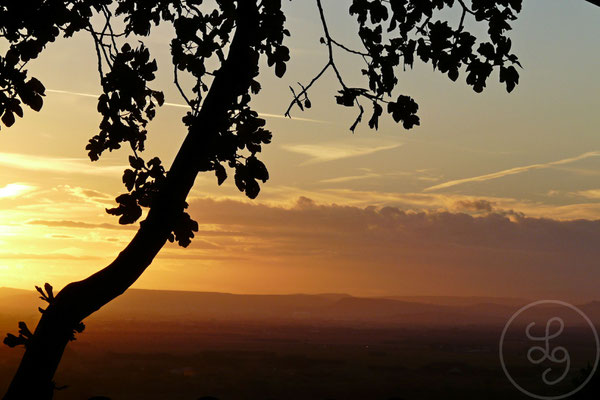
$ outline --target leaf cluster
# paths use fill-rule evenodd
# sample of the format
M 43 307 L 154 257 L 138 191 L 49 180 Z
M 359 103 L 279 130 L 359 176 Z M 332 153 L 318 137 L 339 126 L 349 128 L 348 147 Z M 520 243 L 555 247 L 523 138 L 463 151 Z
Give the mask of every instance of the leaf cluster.
M 512 91 L 518 82 L 518 73 L 512 64 L 520 65 L 516 56 L 510 53 L 511 41 L 506 35 L 511 28 L 510 23 L 521 9 L 521 0 L 473 0 L 470 7 L 462 1 L 448 0 L 423 1 L 409 0 L 391 2 L 387 4 L 380 1 L 354 0 L 349 12 L 356 16 L 359 27 L 358 33 L 368 55 L 368 60 L 362 72 L 368 79 L 370 98 L 374 106 L 374 112 L 369 125 L 376 128 L 380 109 L 375 106 L 385 95 L 390 96 L 398 83 L 396 67 L 413 67 L 416 56 L 454 81 L 458 79 L 462 68 L 467 69 L 466 83 L 479 93 L 485 88 L 487 80 L 495 68 L 500 70 L 500 82 L 505 82 L 508 92 Z M 416 115 L 418 108 L 413 100 L 400 95 L 395 101 L 388 104 L 387 110 L 396 122 L 402 122 L 406 130 L 419 124 L 419 119 Z M 489 37 L 476 48 L 477 37 L 465 28 L 465 19 L 469 15 L 477 22 L 487 22 Z M 436 20 L 436 11 L 456 5 L 462 8 L 462 15 L 457 27 L 453 28 L 448 21 Z
M 142 45 L 135 49 L 126 43 L 116 55 L 112 61 L 111 69 L 102 79 L 103 94 L 99 97 L 97 109 L 102 116 L 100 127 L 100 133 L 91 138 L 86 148 L 91 161 L 97 161 L 104 150 L 112 151 L 121 147 L 121 143 L 128 143 L 133 151 L 143 151 L 147 135 L 146 125 L 156 116 L 156 106 L 162 106 L 164 102 L 164 93 L 148 88 L 147 83 L 154 80 L 157 64 L 155 60 L 150 60 L 150 52 Z
M 24 114 L 23 104 L 37 112 L 42 108 L 45 91 L 44 85 L 37 79 L 33 77 L 28 77 L 28 71 L 24 68 L 30 60 L 36 59 L 48 44 L 55 41 L 59 36 L 69 37 L 86 27 L 92 14 L 101 10 L 111 0 L 99 0 L 79 1 L 7 0 L 0 3 L 0 38 L 8 42 L 8 48 L 5 54 L 0 56 L 0 118 L 3 126 L 10 127 L 16 122 L 16 117 L 22 118 Z
M 244 68 L 226 70 L 226 55 L 231 49 L 231 40 L 238 26 L 251 16 L 240 13 L 240 2 L 232 0 L 218 0 L 213 7 L 204 7 L 201 1 L 160 1 L 144 2 L 120 1 L 114 15 L 125 18 L 124 34 L 149 35 L 153 26 L 163 22 L 172 23 L 176 36 L 170 41 L 175 84 L 189 107 L 183 121 L 190 131 L 198 130 L 200 112 L 215 76 L 235 73 L 235 86 L 230 89 L 233 100 L 221 115 L 212 115 L 213 122 L 217 127 L 216 134 L 204 137 L 204 149 L 196 164 L 199 171 L 214 171 L 219 186 L 228 178 L 228 168 L 232 169 L 236 186 L 250 198 L 255 198 L 260 192 L 259 181 L 265 183 L 269 177 L 266 166 L 257 158 L 264 145 L 270 143 L 272 135 L 265 127 L 266 122 L 249 106 L 253 96 L 259 93 L 261 86 L 257 80 L 260 57 L 265 57 L 268 66 L 273 67 L 276 75 L 283 76 L 289 56 L 289 49 L 283 45 L 283 39 L 290 34 L 284 27 L 285 17 L 281 10 L 281 0 L 263 0 L 258 7 L 256 26 L 251 37 L 246 38 L 246 48 L 242 51 Z M 157 66 L 143 46 L 133 49 L 128 44 L 116 50 L 111 37 L 107 44 L 114 53 L 110 58 L 109 71 L 102 78 L 104 93 L 99 99 L 98 110 L 103 115 L 99 134 L 93 137 L 87 147 L 91 160 L 97 160 L 104 151 L 117 149 L 127 142 L 135 153 L 130 159 L 130 168 L 124 172 L 123 181 L 128 192 L 117 197 L 118 206 L 106 211 L 118 217 L 121 224 L 135 223 L 142 215 L 144 207 L 150 207 L 168 174 L 157 157 L 147 163 L 136 153 L 144 150 L 147 123 L 154 117 L 156 105 L 160 106 L 165 101 L 161 93 L 148 88 Z M 169 240 L 187 246 L 199 226 L 183 211 L 170 223 L 173 227 Z M 180 74 L 188 74 L 194 84 L 187 90 L 180 85 Z
M 166 177 L 166 172 L 158 157 L 154 157 L 146 163 L 141 157 L 131 156 L 129 158 L 130 167 L 123 172 L 122 180 L 128 192 L 117 197 L 115 201 L 119 204 L 116 208 L 107 209 L 107 212 L 112 215 L 120 216 L 119 221 L 120 224 L 131 224 L 138 220 L 142 214 L 142 207 L 151 207 L 153 199 L 160 189 Z
M 511 53 L 512 42 L 507 35 L 516 16 L 521 10 L 522 0 L 399 0 L 395 1 L 373 0 L 353 0 L 349 12 L 358 22 L 358 34 L 364 49 L 353 50 L 338 41 L 330 34 L 320 0 L 316 0 L 320 9 L 325 37 L 320 40 L 329 48 L 329 59 L 325 69 L 332 66 L 342 87 L 336 96 L 336 103 L 346 107 L 357 107 L 360 113 L 351 128 L 352 132 L 362 120 L 363 110 L 361 99 L 372 103 L 373 112 L 368 122 L 369 128 L 379 128 L 379 119 L 384 111 L 407 130 L 419 125 L 418 106 L 414 99 L 404 94 L 396 95 L 395 90 L 399 87 L 398 69 L 412 68 L 416 59 L 429 64 L 455 82 L 462 73 L 466 73 L 466 82 L 477 94 L 486 87 L 487 80 L 495 69 L 499 72 L 499 80 L 506 85 L 507 92 L 512 92 L 519 80 L 519 75 L 515 66 L 520 66 L 517 56 Z M 367 81 L 365 87 L 348 87 L 335 63 L 333 49 L 339 49 L 362 59 L 364 66 L 360 71 Z M 438 18 L 439 11 L 453 7 L 458 8 L 461 15 L 454 28 L 447 20 Z M 476 23 L 487 25 L 487 36 L 479 39 L 466 28 L 467 17 Z M 321 71 L 298 95 L 294 94 L 291 106 L 301 104 L 299 100 L 306 98 L 307 90 L 325 71 Z

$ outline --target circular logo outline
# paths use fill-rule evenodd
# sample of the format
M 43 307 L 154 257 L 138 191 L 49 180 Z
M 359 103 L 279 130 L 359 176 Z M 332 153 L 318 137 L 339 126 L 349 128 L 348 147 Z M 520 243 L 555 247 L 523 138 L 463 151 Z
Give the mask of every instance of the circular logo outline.
M 533 398 L 541 400 L 560 400 L 571 396 L 578 392 L 586 386 L 595 374 L 600 360 L 600 339 L 597 331 L 594 325 L 587 315 L 577 307 L 569 303 L 558 300 L 539 300 L 525 305 L 515 312 L 505 325 L 500 338 L 499 347 L 499 357 L 502 368 L 506 376 L 513 386 L 526 395 Z M 589 375 L 583 383 L 573 390 L 565 394 L 554 396 L 543 396 L 530 392 L 519 385 L 510 374 L 505 364 L 503 353 L 503 346 L 506 333 L 513 321 L 523 312 L 531 308 L 543 304 L 551 304 L 564 306 L 574 311 L 584 319 L 593 332 L 596 346 L 596 355 L 594 365 Z

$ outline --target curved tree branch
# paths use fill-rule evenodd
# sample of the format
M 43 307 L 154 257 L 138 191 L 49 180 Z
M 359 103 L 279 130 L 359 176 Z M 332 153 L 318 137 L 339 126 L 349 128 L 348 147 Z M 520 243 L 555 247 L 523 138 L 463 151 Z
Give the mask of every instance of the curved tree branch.
M 183 212 L 185 200 L 199 171 L 198 161 L 211 152 L 221 121 L 228 119 L 227 110 L 240 94 L 242 84 L 235 79 L 239 74 L 234 73 L 242 66 L 256 69 L 255 60 L 249 54 L 258 22 L 257 0 L 238 1 L 237 27 L 226 61 L 216 75 L 197 118 L 191 126 L 162 187 L 145 220 L 140 225 L 140 229 L 129 244 L 110 265 L 82 281 L 71 283 L 58 293 L 54 300 L 44 312 L 33 335 L 28 342 L 25 353 L 14 378 L 3 400 L 51 399 L 55 388 L 53 378 L 65 348 L 81 321 L 123 293 L 139 278 L 165 244 L 172 229 L 172 221 Z

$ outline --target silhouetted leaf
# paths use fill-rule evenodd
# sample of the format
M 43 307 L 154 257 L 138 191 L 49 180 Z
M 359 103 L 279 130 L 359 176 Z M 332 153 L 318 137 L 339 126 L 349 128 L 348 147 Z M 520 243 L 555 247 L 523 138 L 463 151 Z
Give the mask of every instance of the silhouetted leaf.
M 286 64 L 283 62 L 277 62 L 275 65 L 275 72 L 276 76 L 280 78 L 284 76 L 286 71 Z
M 45 87 L 37 78 L 33 77 L 32 78 L 31 77 L 27 83 L 27 84 L 31 89 L 37 93 L 42 95 L 45 94 Z
M 164 93 L 159 91 L 154 91 L 153 90 L 152 95 L 156 100 L 159 106 L 161 106 L 163 105 L 165 100 L 164 97 Z
M 218 183 L 218 185 L 220 185 L 225 181 L 227 177 L 227 173 L 224 167 L 219 163 L 215 164 L 215 173 L 217 177 Z
M 512 92 L 515 87 L 519 81 L 519 74 L 517 70 L 512 66 L 507 67 L 501 67 L 500 72 L 500 82 L 506 82 L 506 88 L 509 93 Z
M 140 157 L 130 156 L 129 157 L 129 162 L 132 168 L 136 169 L 134 170 L 139 170 L 145 167 L 145 165 L 144 161 Z
M 128 191 L 131 191 L 134 187 L 137 175 L 134 171 L 130 169 L 126 169 L 124 172 L 122 179 Z
M 186 247 L 191 243 L 191 239 L 195 236 L 193 232 L 198 232 L 198 225 L 196 221 L 192 220 L 188 213 L 182 212 L 180 216 L 177 220 L 174 225 L 173 232 L 174 240 L 176 240 L 180 246 Z
M 420 124 L 419 117 L 415 115 L 418 110 L 418 105 L 412 98 L 408 96 L 400 95 L 396 102 L 392 102 L 388 103 L 388 111 L 396 122 L 402 122 L 405 129 L 409 129 L 416 125 Z
M 44 287 L 46 291 L 49 302 L 53 302 L 54 300 L 53 287 L 49 283 L 46 283 L 45 282 Z
M 25 345 L 27 341 L 26 340 L 26 339 L 20 336 L 18 337 L 12 334 L 8 333 L 6 337 L 4 338 L 3 343 L 8 346 L 12 348 L 13 348 L 19 345 Z
M 251 199 L 255 199 L 258 195 L 260 191 L 260 187 L 257 181 L 253 178 L 248 178 L 245 183 L 245 192 L 247 196 Z
M 382 114 L 383 112 L 383 108 L 377 103 L 373 103 L 373 114 L 371 118 L 368 123 L 370 128 L 373 129 L 373 128 L 378 129 L 379 122 L 379 118 Z
M 246 164 L 248 169 L 248 173 L 254 178 L 265 182 L 269 179 L 269 175 L 266 166 L 259 160 L 255 157 L 248 157 Z
M 11 111 L 7 110 L 6 110 L 3 115 L 1 119 L 2 121 L 6 127 L 10 127 L 15 123 L 15 119 L 14 115 Z
M 27 326 L 25 322 L 22 321 L 18 323 L 19 329 L 19 334 L 27 339 L 31 338 L 33 335 L 32 333 Z

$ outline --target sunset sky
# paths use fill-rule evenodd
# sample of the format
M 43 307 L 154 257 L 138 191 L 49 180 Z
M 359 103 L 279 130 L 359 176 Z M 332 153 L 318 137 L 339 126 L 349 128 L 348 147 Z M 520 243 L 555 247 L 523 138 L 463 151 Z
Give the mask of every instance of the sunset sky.
M 191 213 L 201 230 L 188 250 L 169 244 L 135 286 L 142 288 L 250 293 L 343 292 L 358 295 L 478 295 L 577 300 L 600 298 L 600 77 L 600 9 L 582 0 L 527 0 L 511 35 L 514 49 L 524 67 L 517 89 L 509 95 L 494 76 L 483 94 L 475 94 L 460 77 L 457 83 L 417 62 L 414 69 L 399 74 L 401 90 L 420 104 L 421 126 L 408 132 L 386 117 L 376 133 L 362 124 L 353 135 L 349 130 L 356 111 L 337 106 L 333 97 L 338 88 L 332 74 L 324 77 L 310 94 L 313 108 L 303 113 L 295 109 L 292 120 L 281 117 L 292 98 L 287 86 L 309 81 L 327 61 L 325 48 L 318 43 L 321 30 L 314 1 L 298 0 L 284 3 L 292 36 L 287 42 L 293 56 L 284 79 L 275 78 L 272 69 L 263 68 L 260 80 L 264 90 L 253 104 L 264 115 L 275 138 L 262 154 L 272 176 L 256 201 L 247 200 L 230 179 L 220 188 L 213 174 L 200 175 L 189 200 Z M 106 154 L 98 163 L 90 162 L 83 147 L 96 132 L 100 118 L 96 110 L 99 85 L 92 39 L 83 33 L 51 45 L 28 69 L 48 88 L 43 110 L 39 114 L 27 109 L 25 118 L 0 133 L 0 286 L 28 289 L 48 281 L 57 287 L 88 276 L 111 261 L 135 233 L 136 226 L 122 226 L 104 211 L 124 189 L 120 179 L 129 154 L 126 150 Z M 169 46 L 172 32 L 162 25 L 146 42 L 160 65 L 154 88 L 164 90 L 167 102 L 151 125 L 146 158 L 158 154 L 168 166 L 184 136 L 182 100 L 172 86 Z M 358 47 L 355 22 L 347 14 L 347 1 L 324 1 L 333 36 L 353 47 Z M 346 79 L 358 86 L 361 80 L 358 61 L 339 53 L 339 63 Z

